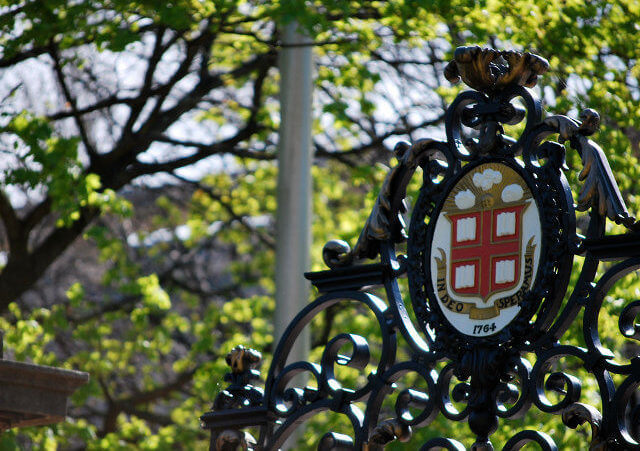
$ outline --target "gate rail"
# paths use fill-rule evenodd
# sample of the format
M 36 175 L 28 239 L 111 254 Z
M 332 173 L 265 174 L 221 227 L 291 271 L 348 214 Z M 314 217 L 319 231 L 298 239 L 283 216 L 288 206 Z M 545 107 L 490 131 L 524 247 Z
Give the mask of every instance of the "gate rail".
M 229 386 L 218 395 L 211 411 L 201 416 L 202 426 L 211 430 L 211 450 L 276 450 L 308 418 L 323 410 L 343 414 L 352 424 L 352 435 L 328 432 L 318 440 L 318 450 L 381 450 L 393 440 L 409 441 L 413 430 L 426 427 L 441 414 L 450 421 L 466 421 L 475 439 L 472 450 L 494 450 L 490 438 L 504 419 L 520 418 L 532 408 L 559 416 L 570 429 L 588 423 L 591 427 L 590 449 L 640 449 L 640 408 L 636 405 L 640 376 L 640 355 L 619 364 L 601 338 L 618 333 L 630 340 L 640 341 L 640 300 L 629 302 L 620 309 L 617 331 L 599 329 L 599 315 L 607 294 L 618 280 L 640 268 L 640 226 L 627 210 L 603 150 L 587 137 L 598 131 L 599 115 L 589 108 L 580 113 L 580 121 L 556 114 L 543 119 L 540 101 L 530 89 L 549 66 L 545 59 L 532 54 L 475 47 L 460 47 L 444 73 L 452 83 L 461 79 L 473 90 L 462 92 L 448 108 L 446 118 L 447 141 L 423 140 L 413 144 L 401 143 L 394 148 L 399 163 L 390 171 L 355 247 L 337 240 L 326 244 L 322 255 L 330 270 L 304 274 L 322 294 L 295 317 L 278 344 L 263 389 L 258 388 L 261 353 L 238 345 L 227 357 Z M 340 333 L 328 341 L 319 363 L 302 361 L 285 364 L 300 331 L 315 317 L 338 303 L 352 302 L 370 311 L 377 321 L 382 342 L 378 363 L 357 388 L 344 388 L 335 373 L 336 364 L 362 371 L 372 362 L 368 339 L 355 333 Z M 596 379 L 602 406 L 599 410 L 581 398 L 582 381 L 561 363 L 571 358 Z M 530 442 L 546 450 L 558 449 L 553 439 L 542 431 L 524 430 L 515 433 L 501 449 L 516 450 Z M 583 184 L 575 203 L 565 175 L 567 145 L 579 154 L 584 164 L 579 177 Z M 406 188 L 419 167 L 422 171 L 423 183 L 407 229 L 404 223 Z M 434 438 L 421 445 L 421 450 L 464 450 L 464 445 L 452 438 Z M 582 317 L 583 348 L 566 343 L 565 332 Z M 410 317 L 398 286 L 398 277 L 407 277 L 415 321 Z M 576 209 L 590 212 L 586 237 L 576 233 Z M 423 385 L 398 391 L 394 383 L 409 373 Z M 504 134 L 503 125 L 524 122 L 524 130 L 518 140 Z M 604 235 L 607 219 L 627 228 L 627 234 Z M 395 395 L 394 417 L 382 418 L 382 402 Z M 575 285 L 569 285 L 576 255 L 584 257 Z M 397 352 L 400 335 L 409 348 L 410 359 L 398 359 Z M 303 374 L 314 383 L 297 388 L 294 377 Z M 386 302 L 371 293 L 374 287 L 384 287 Z M 407 255 L 397 255 L 395 244 L 407 242 Z M 379 263 L 363 264 L 365 258 L 379 259 Z M 251 427 L 257 432 L 255 437 L 242 430 Z

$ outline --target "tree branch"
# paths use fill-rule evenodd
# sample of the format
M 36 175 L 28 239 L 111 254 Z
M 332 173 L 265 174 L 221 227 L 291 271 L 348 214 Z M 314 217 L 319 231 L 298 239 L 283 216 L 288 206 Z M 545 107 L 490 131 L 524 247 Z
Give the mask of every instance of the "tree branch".
M 69 246 L 82 232 L 88 223 L 100 212 L 96 208 L 80 208 L 80 217 L 71 226 L 63 228 L 55 228 L 36 249 L 28 253 L 20 253 L 14 252 L 10 253 L 7 263 L 0 274 L 0 311 L 4 311 L 10 303 L 16 300 L 19 296 L 32 287 L 45 271 Z M 48 201 L 44 201 L 41 205 Z
M 173 87 L 189 73 L 189 69 L 195 57 L 200 49 L 199 45 L 204 38 L 204 33 L 197 38 L 192 40 L 185 40 L 185 44 L 187 48 L 184 59 L 165 85 L 163 90 L 156 99 L 156 103 L 145 124 L 140 127 L 139 131 L 143 132 L 147 131 L 149 127 L 153 122 L 153 118 L 159 114 L 166 99 Z M 122 134 L 121 142 L 134 133 L 133 127 L 143 109 L 143 105 L 139 105 L 132 109 Z M 147 72 L 148 76 L 155 69 L 157 62 L 154 65 L 150 63 Z M 141 92 L 146 88 L 143 85 Z
M 141 97 L 131 97 L 121 98 L 114 94 L 110 96 L 98 101 L 91 105 L 72 111 L 59 111 L 46 116 L 47 119 L 55 121 L 68 118 L 77 115 L 81 116 L 86 114 L 117 105 L 128 105 L 130 106 L 141 102 Z
M 138 99 L 143 100 L 131 105 L 131 110 L 122 134 L 130 133 L 146 102 L 146 100 L 151 94 L 153 79 L 155 71 L 163 55 L 172 45 L 171 41 L 164 47 L 162 43 L 163 37 L 165 33 L 164 27 L 156 29 L 155 37 L 154 48 L 150 57 L 145 74 L 142 85 L 139 92 Z M 159 96 L 166 96 L 177 80 L 172 83 L 168 82 Z M 177 39 L 181 35 L 177 32 L 173 39 Z M 161 103 L 160 99 L 157 103 Z
M 133 178 L 150 173 L 161 172 L 170 172 L 178 168 L 189 165 L 214 154 L 233 153 L 251 158 L 260 158 L 262 154 L 245 150 L 236 149 L 237 144 L 249 138 L 260 129 L 256 122 L 259 106 L 259 101 L 262 95 L 262 85 L 269 69 L 275 62 L 275 52 L 269 52 L 262 55 L 258 55 L 241 66 L 225 74 L 232 78 L 239 78 L 247 75 L 254 71 L 259 71 L 255 82 L 251 115 L 245 127 L 233 137 L 223 141 L 209 145 L 203 145 L 190 142 L 181 142 L 185 145 L 198 148 L 197 152 L 189 156 L 162 163 L 134 163 L 128 177 Z M 204 95 L 213 89 L 223 84 L 224 75 L 206 76 L 172 108 L 161 113 L 154 117 L 152 115 L 142 128 L 148 131 L 152 129 L 164 130 L 186 112 L 193 108 Z M 167 143 L 170 139 L 158 134 L 153 136 L 154 140 L 163 140 Z M 261 159 L 271 159 L 275 157 L 270 155 Z M 172 143 L 182 145 L 179 141 L 172 140 Z
M 71 93 L 69 88 L 67 85 L 60 61 L 60 56 L 56 45 L 52 42 L 49 49 L 49 54 L 53 60 L 55 72 L 59 83 L 66 100 L 71 108 L 72 116 L 76 124 L 85 147 L 90 158 L 93 159 L 97 156 L 97 152 L 89 139 L 84 122 L 77 108 L 77 102 L 75 98 Z
M 98 437 L 103 437 L 116 430 L 118 415 L 123 412 L 130 413 L 138 410 L 134 407 L 140 404 L 149 403 L 166 397 L 174 391 L 179 390 L 191 381 L 198 367 L 197 366 L 192 369 L 178 374 L 174 380 L 166 384 L 147 391 L 141 391 L 133 393 L 126 397 L 118 399 L 112 399 L 109 393 L 105 382 L 100 377 L 98 380 L 104 395 L 108 402 L 108 409 L 104 416 L 104 421 L 102 429 L 97 433 Z
M 270 236 L 266 234 L 262 231 L 254 227 L 248 222 L 246 217 L 238 214 L 230 203 L 224 201 L 221 195 L 215 192 L 209 187 L 202 185 L 201 183 L 184 178 L 176 174 L 172 173 L 174 177 L 184 182 L 192 185 L 206 193 L 211 198 L 220 204 L 225 209 L 232 219 L 237 221 L 251 233 L 256 235 L 260 241 L 271 249 L 275 249 L 275 240 Z
M 149 423 L 158 425 L 163 426 L 167 426 L 173 424 L 172 418 L 168 415 L 163 415 L 152 412 L 134 408 L 135 407 L 126 406 L 122 408 L 124 412 L 130 415 L 133 415 Z
M 232 70 L 224 74 L 208 75 L 178 101 L 174 107 L 151 115 L 135 134 L 131 129 L 133 122 L 128 125 L 113 151 L 94 159 L 84 173 L 95 173 L 100 177 L 103 187 L 117 190 L 137 176 L 153 171 L 173 169 L 175 162 L 168 167 L 151 165 L 147 166 L 130 167 L 137 155 L 147 150 L 153 141 L 184 113 L 194 107 L 202 97 L 214 89 L 223 85 L 226 76 L 234 78 L 243 77 L 266 66 L 270 67 L 274 65 L 276 60 L 276 52 L 268 52 L 254 57 Z M 7 264 L 0 274 L 0 311 L 5 310 L 10 302 L 14 301 L 34 284 L 49 266 L 82 232 L 89 222 L 99 214 L 99 210 L 91 207 L 79 208 L 80 218 L 69 227 L 53 229 L 33 251 L 21 256 L 10 254 Z M 47 198 L 32 210 L 24 221 L 26 235 L 51 212 L 51 201 Z M 156 105 L 160 105 L 175 83 L 189 72 L 189 68 L 197 50 L 197 43 L 191 42 L 192 49 L 172 78 L 164 87 L 165 92 L 160 97 Z M 205 151 L 179 162 L 177 167 L 198 161 L 209 154 Z M 244 134 L 238 136 L 233 146 L 252 135 L 256 130 L 245 130 Z M 57 71 L 62 71 L 58 60 Z
M 321 157 L 335 157 L 358 156 L 380 147 L 387 138 L 394 136 L 406 135 L 425 127 L 438 125 L 440 123 L 444 120 L 444 114 L 432 120 L 426 120 L 421 123 L 414 126 L 407 125 L 401 128 L 397 128 L 378 136 L 370 142 L 357 147 L 342 151 L 338 150 L 332 151 L 326 149 L 316 144 L 316 156 Z
M 152 402 L 158 399 L 165 397 L 172 392 L 180 389 L 191 381 L 198 367 L 198 365 L 190 370 L 178 374 L 174 380 L 168 383 L 150 390 L 135 392 L 124 398 L 119 399 L 115 401 L 116 404 L 124 406 L 130 406 Z
M 13 66 L 19 63 L 28 59 L 34 58 L 47 53 L 49 51 L 47 46 L 37 46 L 39 47 L 34 47 L 28 50 L 23 51 L 12 56 L 7 58 L 0 58 L 0 68 L 5 68 Z
M 3 190 L 0 190 L 0 217 L 4 225 L 7 236 L 10 253 L 26 253 L 26 241 L 21 222 L 8 198 Z

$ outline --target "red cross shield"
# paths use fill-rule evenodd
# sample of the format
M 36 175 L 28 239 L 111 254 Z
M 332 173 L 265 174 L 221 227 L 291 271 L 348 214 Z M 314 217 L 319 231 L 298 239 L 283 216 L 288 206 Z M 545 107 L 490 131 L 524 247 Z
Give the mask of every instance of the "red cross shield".
M 501 208 L 447 215 L 452 226 L 450 268 L 450 283 L 453 293 L 464 296 L 480 295 L 485 303 L 491 294 L 515 288 L 520 282 L 520 273 L 522 246 L 522 219 L 525 203 Z

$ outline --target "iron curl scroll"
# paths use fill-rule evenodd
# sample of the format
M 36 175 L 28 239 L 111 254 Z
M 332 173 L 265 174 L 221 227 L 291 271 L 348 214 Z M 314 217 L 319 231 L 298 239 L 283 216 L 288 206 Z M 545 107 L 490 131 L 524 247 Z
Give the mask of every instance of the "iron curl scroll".
M 444 72 L 451 82 L 463 81 L 473 90 L 461 92 L 447 110 L 445 121 L 447 141 L 423 140 L 412 143 L 399 142 L 394 151 L 398 162 L 387 175 L 374 206 L 354 248 L 339 240 L 327 243 L 322 253 L 329 270 L 305 274 L 321 294 L 295 317 L 276 347 L 263 389 L 256 387 L 258 353 L 239 347 L 230 358 L 230 386 L 219 395 L 211 411 L 201 416 L 203 427 L 212 430 L 211 449 L 277 450 L 308 419 L 326 410 L 345 418 L 351 432 L 326 431 L 317 441 L 319 450 L 382 450 L 391 442 L 409 443 L 410 450 L 462 449 L 494 450 L 492 438 L 501 425 L 535 410 L 541 415 L 557 415 L 567 428 L 590 427 L 589 449 L 615 450 L 640 449 L 640 346 L 629 347 L 635 354 L 623 355 L 607 348 L 608 337 L 615 333 L 629 342 L 640 341 L 640 300 L 630 300 L 616 309 L 618 330 L 607 330 L 602 324 L 611 291 L 626 276 L 640 270 L 640 225 L 627 209 L 604 152 L 590 137 L 598 130 L 600 119 L 595 111 L 586 108 L 576 120 L 559 114 L 546 117 L 532 87 L 549 66 L 545 59 L 528 53 L 462 46 Z M 319 361 L 286 361 L 299 333 L 321 314 L 336 305 L 369 314 L 378 332 L 375 337 L 352 331 L 340 331 L 326 341 Z M 517 237 L 513 265 L 498 277 L 497 262 L 506 261 L 503 249 L 496 260 L 486 251 L 490 284 L 483 288 L 470 270 L 469 251 L 455 251 L 456 239 L 473 243 L 481 238 L 469 231 L 458 232 L 458 217 L 471 224 L 489 220 L 486 238 L 498 242 L 511 234 Z M 554 438 L 542 431 L 522 430 L 498 445 L 505 451 L 517 450 L 532 444 L 543 450 L 559 450 Z M 437 437 L 416 443 L 416 431 L 427 430 L 439 416 L 470 430 L 469 438 Z M 576 199 L 572 194 L 565 157 L 568 150 L 576 151 L 582 162 Z M 407 186 L 420 173 L 423 181 L 412 208 L 408 227 L 405 223 Z M 584 374 L 595 381 L 600 400 L 596 405 L 585 394 Z M 362 373 L 353 387 L 340 380 L 338 367 Z M 579 233 L 575 210 L 589 212 L 588 226 Z M 625 234 L 607 235 L 607 220 L 625 227 Z M 507 136 L 504 126 L 525 122 L 518 137 Z M 501 232 L 497 232 L 500 214 L 516 219 Z M 581 330 L 580 347 L 568 340 L 569 329 Z M 397 281 L 406 276 L 410 302 Z M 406 243 L 406 256 L 396 250 L 397 243 Z M 453 270 L 465 266 L 459 284 Z M 372 289 L 383 289 L 384 298 L 373 293 Z M 300 374 L 309 382 L 298 387 Z M 243 431 L 252 427 L 256 438 Z

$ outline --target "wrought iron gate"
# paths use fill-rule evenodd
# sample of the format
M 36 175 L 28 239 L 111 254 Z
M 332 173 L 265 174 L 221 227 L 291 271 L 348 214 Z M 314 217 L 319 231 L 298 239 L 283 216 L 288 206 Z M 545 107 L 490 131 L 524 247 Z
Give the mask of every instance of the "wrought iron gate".
M 203 427 L 212 430 L 211 449 L 277 450 L 295 428 L 316 412 L 328 410 L 347 416 L 352 426 L 352 435 L 328 432 L 318 440 L 318 450 L 380 450 L 392 440 L 408 441 L 414 429 L 427 427 L 440 414 L 450 421 L 466 421 L 475 439 L 473 450 L 492 450 L 491 436 L 505 419 L 519 418 L 533 407 L 547 414 L 558 414 L 570 429 L 588 423 L 591 427 L 590 449 L 638 449 L 640 412 L 634 401 L 640 382 L 640 356 L 619 363 L 603 343 L 605 336 L 619 333 L 628 339 L 640 340 L 640 299 L 621 306 L 617 331 L 599 329 L 599 317 L 605 297 L 616 281 L 640 268 L 640 226 L 627 211 L 602 148 L 587 138 L 599 128 L 599 114 L 589 109 L 582 112 L 579 121 L 556 115 L 543 118 L 540 102 L 529 88 L 548 67 L 547 61 L 533 54 L 473 47 L 458 48 L 444 75 L 454 83 L 460 79 L 473 89 L 460 94 L 446 112 L 447 143 L 431 140 L 399 144 L 395 150 L 399 164 L 390 171 L 355 248 L 334 240 L 324 247 L 324 259 L 330 270 L 306 274 L 322 295 L 297 315 L 278 344 L 263 389 L 257 387 L 260 353 L 240 346 L 228 355 L 230 385 L 217 396 L 212 410 L 201 417 Z M 363 370 L 370 362 L 369 338 L 353 333 L 340 333 L 328 342 L 319 363 L 285 361 L 300 331 L 318 314 L 344 301 L 369 309 L 377 321 L 382 344 L 377 366 L 357 389 L 344 388 L 335 376 L 336 364 Z M 583 166 L 579 177 L 582 182 L 576 209 L 590 212 L 586 236 L 577 235 L 574 202 L 565 174 L 566 143 L 581 156 Z M 555 364 L 569 358 L 596 379 L 602 406 L 598 409 L 581 399 L 581 380 Z M 530 442 L 546 450 L 558 449 L 551 436 L 539 431 L 525 430 L 515 433 L 501 449 L 516 450 Z M 403 220 L 407 185 L 420 167 L 423 181 L 406 235 Z M 454 438 L 435 438 L 421 445 L 421 451 L 466 449 Z M 585 346 L 568 344 L 565 332 L 580 318 Z M 416 321 L 412 321 L 398 287 L 398 278 L 406 276 Z M 398 391 L 394 383 L 408 374 L 421 381 L 422 389 L 411 387 Z M 395 397 L 395 418 L 381 418 L 382 404 L 386 397 Z M 505 135 L 503 125 L 524 122 L 524 130 L 517 140 Z M 620 235 L 604 235 L 607 218 L 629 230 Z M 294 376 L 305 373 L 315 383 L 305 387 L 293 387 Z M 576 283 L 569 284 L 576 255 L 583 258 Z M 397 339 L 401 336 L 409 346 L 409 358 L 399 357 Z M 384 287 L 386 302 L 371 293 L 370 287 Z M 395 244 L 407 241 L 407 255 L 397 255 Z M 241 430 L 250 426 L 260 430 L 255 438 Z M 379 263 L 363 264 L 364 258 L 379 259 Z

